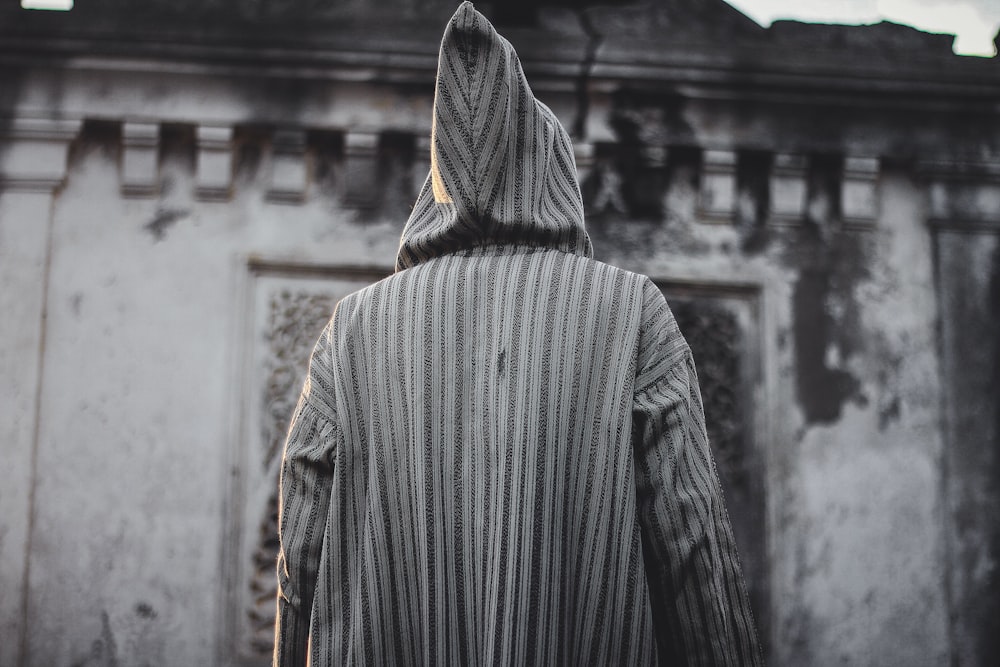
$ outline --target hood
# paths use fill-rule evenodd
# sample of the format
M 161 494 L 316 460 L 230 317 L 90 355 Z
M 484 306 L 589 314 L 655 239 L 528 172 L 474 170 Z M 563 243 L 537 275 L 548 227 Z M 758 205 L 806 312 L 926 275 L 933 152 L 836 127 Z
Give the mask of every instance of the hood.
M 590 256 L 593 248 L 584 226 L 584 214 L 571 140 L 553 112 L 533 96 L 514 49 L 469 2 L 463 2 L 446 26 L 440 49 L 431 131 L 431 168 L 404 229 L 396 262 L 399 271 L 438 256 L 488 245 L 530 245 Z

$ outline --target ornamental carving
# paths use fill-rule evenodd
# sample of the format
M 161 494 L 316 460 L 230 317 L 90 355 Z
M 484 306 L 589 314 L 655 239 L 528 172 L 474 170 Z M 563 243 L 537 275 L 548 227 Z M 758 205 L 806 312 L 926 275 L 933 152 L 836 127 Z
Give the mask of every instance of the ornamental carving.
M 744 390 L 741 368 L 742 331 L 735 315 L 723 306 L 705 300 L 672 302 L 672 309 L 679 326 L 692 350 L 695 361 L 704 407 L 706 426 L 721 478 L 730 486 L 741 487 L 748 483 L 748 473 L 744 441 L 744 419 L 741 395 Z
M 273 653 L 273 641 L 277 593 L 276 574 L 276 560 L 279 547 L 278 532 L 278 512 L 277 477 L 273 481 L 274 491 L 269 495 L 264 517 L 259 527 L 258 536 L 251 558 L 249 585 L 249 604 L 246 610 L 249 625 L 248 650 L 251 655 L 265 659 Z
M 333 310 L 337 297 L 331 293 L 302 290 L 282 289 L 271 294 L 268 302 L 263 334 L 264 352 L 262 370 L 265 380 L 261 402 L 261 441 L 264 446 L 262 461 L 265 471 L 264 480 L 270 489 L 258 528 L 250 563 L 248 607 L 246 611 L 249 628 L 248 653 L 263 660 L 272 654 L 276 593 L 275 565 L 278 549 L 278 476 L 280 457 L 290 420 L 305 378 L 310 354 Z
M 266 350 L 263 368 L 266 381 L 262 409 L 262 439 L 265 449 L 262 461 L 265 468 L 269 468 L 283 446 L 290 418 L 303 384 L 310 354 L 319 336 L 332 314 L 337 299 L 330 294 L 284 289 L 272 295 L 269 302 L 264 339 Z
M 761 637 L 766 641 L 770 628 L 767 560 L 765 537 L 765 489 L 759 452 L 753 440 L 753 403 L 752 386 L 745 369 L 756 363 L 746 343 L 751 332 L 745 329 L 736 313 L 748 303 L 721 298 L 671 299 L 671 306 L 680 328 L 692 349 L 703 399 L 707 431 L 715 458 L 744 572 Z
M 261 399 L 262 458 L 266 482 L 271 488 L 258 529 L 251 557 L 247 614 L 250 632 L 246 651 L 263 664 L 272 654 L 276 588 L 274 569 L 278 550 L 277 525 L 278 521 L 277 476 L 285 435 L 304 379 L 311 350 L 332 312 L 336 299 L 333 294 L 304 290 L 281 289 L 274 292 L 268 300 L 263 332 L 264 354 L 262 369 L 265 382 Z M 674 315 L 693 352 L 698 370 L 708 432 L 722 480 L 730 499 L 758 497 L 746 441 L 745 383 L 741 372 L 744 334 L 734 313 L 723 305 L 705 300 L 671 300 Z M 756 545 L 740 544 L 741 552 L 750 567 L 761 555 Z M 730 501 L 730 510 L 740 506 Z

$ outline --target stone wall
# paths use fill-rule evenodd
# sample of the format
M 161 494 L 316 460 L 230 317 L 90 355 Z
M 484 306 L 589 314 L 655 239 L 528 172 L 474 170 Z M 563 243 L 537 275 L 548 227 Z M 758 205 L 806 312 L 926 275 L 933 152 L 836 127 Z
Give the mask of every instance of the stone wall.
M 264 665 L 271 643 L 276 461 L 309 348 L 339 297 L 390 273 L 402 224 L 427 170 L 436 45 L 452 4 L 399 2 L 378 4 L 244 3 L 236 14 L 220 14 L 227 3 L 178 4 L 153 3 L 129 18 L 116 2 L 85 2 L 63 17 L 0 9 L 0 406 L 0 446 L 7 469 L 0 495 L 0 665 Z M 598 258 L 652 276 L 665 291 L 697 357 L 710 428 L 765 644 L 774 665 L 991 665 L 998 658 L 1000 476 L 1000 249 L 1000 72 L 997 61 L 955 57 L 936 39 L 899 27 L 818 30 L 785 23 L 765 32 L 719 3 L 672 0 L 613 8 L 590 3 L 484 5 L 518 47 L 533 88 L 573 132 L 591 232 Z

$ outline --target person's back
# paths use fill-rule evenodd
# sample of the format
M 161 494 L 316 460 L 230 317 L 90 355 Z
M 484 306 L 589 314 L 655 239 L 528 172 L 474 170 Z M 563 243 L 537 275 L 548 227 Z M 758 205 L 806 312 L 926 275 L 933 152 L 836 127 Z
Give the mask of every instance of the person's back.
M 276 664 L 304 664 L 307 649 L 314 664 L 655 664 L 758 664 L 760 657 L 747 598 L 707 441 L 691 355 L 658 288 L 647 278 L 592 260 L 569 138 L 550 111 L 533 98 L 510 45 L 466 2 L 449 23 L 442 45 L 435 105 L 431 174 L 404 231 L 395 275 L 342 300 L 314 352 L 306 387 L 291 425 L 283 466 Z

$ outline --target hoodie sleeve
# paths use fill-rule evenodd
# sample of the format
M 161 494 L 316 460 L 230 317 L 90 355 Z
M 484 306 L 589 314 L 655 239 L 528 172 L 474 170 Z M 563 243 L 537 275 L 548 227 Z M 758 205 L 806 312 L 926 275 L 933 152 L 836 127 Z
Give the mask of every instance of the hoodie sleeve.
M 649 590 L 661 664 L 710 665 L 761 665 L 762 657 L 730 522 L 706 433 L 703 409 L 693 358 L 659 289 L 648 278 L 645 286 L 636 389 L 633 405 L 633 442 L 636 456 L 637 498 Z
M 329 335 L 325 331 L 312 355 L 309 373 L 291 421 L 282 459 L 279 487 L 279 549 L 277 565 L 278 590 L 273 663 L 275 667 L 303 666 L 307 664 L 310 617 L 331 493 L 334 454 L 337 446 L 339 431 L 331 404 L 329 376 L 324 361 L 324 341 Z

